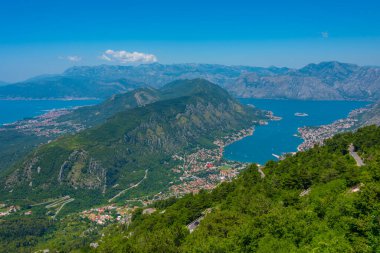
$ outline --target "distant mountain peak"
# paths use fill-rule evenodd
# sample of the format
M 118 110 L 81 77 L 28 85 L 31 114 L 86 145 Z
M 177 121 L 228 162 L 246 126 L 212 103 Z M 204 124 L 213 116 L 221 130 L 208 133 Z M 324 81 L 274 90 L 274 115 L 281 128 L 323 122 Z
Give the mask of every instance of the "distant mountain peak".
M 317 77 L 327 84 L 332 85 L 337 81 L 342 81 L 350 77 L 350 75 L 356 71 L 361 68 L 355 64 L 343 63 L 336 61 L 324 61 L 326 62 L 321 62 L 317 64 L 313 63 L 306 66 L 300 69 L 299 69 L 298 73 L 305 75 Z
M 336 61 L 326 61 L 315 64 L 316 63 L 313 63 L 309 64 L 299 70 L 301 72 L 307 72 L 309 73 L 319 71 L 323 71 L 330 70 L 342 72 L 343 71 L 349 71 L 351 72 L 359 68 L 359 66 L 354 64 L 344 63 L 343 63 Z
M 188 96 L 196 94 L 201 94 L 209 96 L 210 99 L 216 97 L 220 98 L 224 98 L 229 96 L 228 92 L 219 86 L 207 80 L 200 78 L 194 79 L 185 79 L 174 81 L 164 86 L 160 89 L 164 96 L 172 96 L 172 94 L 177 94 L 177 96 Z

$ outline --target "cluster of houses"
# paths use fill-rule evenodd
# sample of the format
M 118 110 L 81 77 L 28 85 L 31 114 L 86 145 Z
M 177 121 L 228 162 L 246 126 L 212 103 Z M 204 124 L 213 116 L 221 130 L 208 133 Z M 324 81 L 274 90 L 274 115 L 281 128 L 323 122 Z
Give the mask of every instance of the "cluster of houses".
M 126 207 L 118 207 L 114 205 L 108 205 L 110 206 L 106 206 L 95 208 L 93 208 L 89 210 L 82 211 L 81 216 L 81 217 L 89 220 L 99 225 L 103 225 L 108 224 L 113 222 L 117 222 L 123 224 L 129 223 L 131 221 L 131 217 L 132 213 L 139 207 L 136 206 L 132 208 Z
M 354 126 L 358 119 L 349 117 L 349 118 L 337 120 L 331 124 L 319 126 L 320 127 L 308 127 L 298 128 L 298 131 L 302 139 L 305 141 L 297 147 L 298 151 L 303 151 L 313 147 L 318 144 L 318 145 L 322 145 L 325 140 L 333 136 L 338 133 L 346 131 L 350 129 Z
M 19 209 L 20 211 L 20 207 L 15 205 L 12 205 L 8 207 L 7 206 L 6 204 L 1 203 L 0 206 L 0 210 L 3 210 L 0 213 L 0 217 L 2 217 L 10 215 L 12 213 L 14 213 L 18 211 Z
M 27 134 L 33 134 L 39 136 L 44 136 L 49 137 L 58 135 L 63 134 L 69 132 L 77 132 L 85 128 L 79 124 L 75 124 L 70 121 L 62 122 L 58 122 L 57 119 L 59 117 L 69 113 L 71 110 L 61 109 L 59 110 L 53 110 L 32 119 L 23 120 L 8 124 L 6 124 L 8 128 L 13 128 Z

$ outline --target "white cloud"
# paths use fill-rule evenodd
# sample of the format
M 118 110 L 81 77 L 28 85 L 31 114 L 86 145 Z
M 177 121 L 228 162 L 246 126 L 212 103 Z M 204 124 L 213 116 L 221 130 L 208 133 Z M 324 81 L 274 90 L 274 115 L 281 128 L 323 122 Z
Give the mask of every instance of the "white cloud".
M 59 59 L 71 61 L 69 62 L 78 62 L 82 60 L 82 58 L 78 56 L 73 55 L 71 56 L 59 57 Z
M 157 58 L 155 55 L 151 54 L 147 54 L 139 52 L 130 52 L 122 50 L 120 51 L 116 51 L 109 49 L 108 49 L 99 57 L 102 59 L 108 61 L 113 61 L 126 64 L 127 63 L 150 63 L 157 62 Z
M 327 32 L 321 32 L 322 39 L 323 38 L 325 39 L 329 38 L 329 33 Z

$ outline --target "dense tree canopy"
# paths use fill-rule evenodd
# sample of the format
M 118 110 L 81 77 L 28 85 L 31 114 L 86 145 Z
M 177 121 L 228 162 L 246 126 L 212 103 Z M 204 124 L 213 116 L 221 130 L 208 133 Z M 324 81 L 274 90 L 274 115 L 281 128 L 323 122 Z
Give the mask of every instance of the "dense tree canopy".
M 239 178 L 230 183 L 223 184 L 211 192 L 202 192 L 196 195 L 189 195 L 172 203 L 155 204 L 162 211 L 149 215 L 136 214 L 133 223 L 128 227 L 111 227 L 100 244 L 97 252 L 314 252 L 374 252 L 380 249 L 380 129 L 373 126 L 361 129 L 355 133 L 341 134 L 326 142 L 324 146 L 314 148 L 306 152 L 302 152 L 278 162 L 268 162 L 264 169 L 266 177 L 262 179 L 255 165 L 251 165 Z M 354 144 L 358 153 L 364 160 L 366 165 L 359 168 L 347 150 L 350 143 Z M 185 226 L 200 216 L 208 208 L 212 208 L 211 213 L 207 214 L 192 234 Z
M 45 249 L 56 250 L 60 252 L 190 252 L 376 252 L 380 250 L 380 128 L 373 126 L 360 129 L 355 133 L 340 134 L 327 141 L 324 146 L 319 146 L 305 152 L 300 152 L 279 162 L 268 162 L 263 169 L 266 176 L 262 179 L 255 165 L 251 165 L 234 180 L 229 183 L 222 183 L 212 191 L 201 191 L 197 194 L 157 202 L 152 206 L 158 210 L 148 216 L 140 209 L 133 214 L 131 225 L 110 225 L 103 228 L 92 225 L 72 214 L 61 220 L 53 221 L 49 219 L 23 218 L 18 221 L 2 221 L 0 228 L 0 251 L 7 252 L 17 251 L 26 252 Z M 358 167 L 348 151 L 348 146 L 353 143 L 356 151 L 364 161 L 365 165 Z M 200 223 L 191 234 L 186 226 L 201 217 Z M 89 246 L 91 242 L 98 242 L 100 246 L 95 249 Z M 46 212 L 42 206 L 41 213 Z

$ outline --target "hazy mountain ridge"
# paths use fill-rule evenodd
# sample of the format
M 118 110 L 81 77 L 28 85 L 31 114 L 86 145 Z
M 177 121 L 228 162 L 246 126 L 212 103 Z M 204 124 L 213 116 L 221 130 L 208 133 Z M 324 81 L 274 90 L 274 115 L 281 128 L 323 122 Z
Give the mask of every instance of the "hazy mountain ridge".
M 43 77 L 28 81 L 6 86 L 0 88 L 0 98 L 28 97 L 33 98 L 96 97 L 104 98 L 111 95 L 139 87 L 149 86 L 158 88 L 177 79 L 186 79 L 203 78 L 220 85 L 237 97 L 271 98 L 282 99 L 350 100 L 380 100 L 380 67 L 363 67 L 353 64 L 334 62 L 322 62 L 318 64 L 311 64 L 299 69 L 268 67 L 230 66 L 211 64 L 177 64 L 165 65 L 157 63 L 134 66 L 114 66 L 110 65 L 90 66 L 80 66 L 67 69 L 62 75 Z
M 85 77 L 62 75 L 50 75 L 30 79 L 26 81 L 7 85 L 0 87 L 0 98 L 3 99 L 81 99 L 106 98 L 114 94 L 121 93 L 132 90 L 145 85 L 129 80 L 120 78 L 120 79 L 111 78 L 109 79 L 98 79 L 89 77 Z
M 323 62 L 319 64 L 310 64 L 298 70 L 290 70 L 286 73 L 272 76 L 259 76 L 254 73 L 247 73 L 245 76 L 238 79 L 235 84 L 229 84 L 226 88 L 235 95 L 239 97 L 276 98 L 299 99 L 336 100 L 376 100 L 380 99 L 380 68 L 376 67 L 360 67 L 356 65 L 336 62 Z

